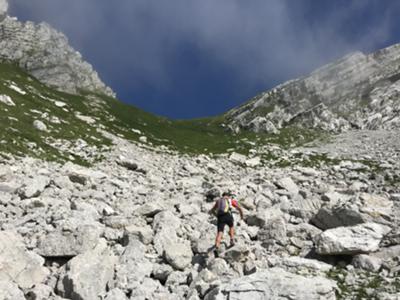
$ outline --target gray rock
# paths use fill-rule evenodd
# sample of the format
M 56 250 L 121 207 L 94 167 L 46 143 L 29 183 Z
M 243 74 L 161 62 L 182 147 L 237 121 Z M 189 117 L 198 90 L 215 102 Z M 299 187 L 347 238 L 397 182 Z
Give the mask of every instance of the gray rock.
M 59 281 L 57 288 L 63 298 L 97 300 L 100 294 L 105 293 L 107 285 L 111 283 L 114 277 L 114 267 L 117 261 L 116 257 L 111 252 L 107 245 L 105 240 L 100 240 L 97 246 L 92 250 L 79 255 L 70 260 L 66 266 L 66 273 Z
M 58 231 L 52 232 L 47 235 L 41 237 L 38 242 L 37 253 L 44 257 L 73 257 L 93 249 L 98 244 L 101 232 L 103 231 L 98 227 L 93 225 L 83 225 L 77 227 L 77 230 L 73 232 L 65 231 Z
M 192 261 L 193 255 L 190 245 L 187 243 L 180 243 L 176 242 L 178 243 L 168 243 L 164 248 L 164 256 L 167 262 L 174 268 L 178 270 L 183 270 L 190 265 L 191 261 Z
M 39 120 L 35 120 L 33 123 L 34 128 L 35 128 L 40 131 L 47 131 L 47 127 L 43 122 Z
M 0 282 L 0 299 L 5 300 L 24 300 L 26 299 L 23 292 L 19 289 L 18 285 L 13 282 L 1 279 Z
M 38 255 L 30 251 L 27 251 L 19 236 L 12 232 L 8 231 L 0 231 L 0 281 L 12 281 L 22 288 L 30 288 L 35 285 L 43 282 L 49 274 L 49 270 L 43 267 L 44 259 Z
M 142 242 L 143 244 L 147 245 L 153 242 L 153 230 L 148 226 L 142 226 L 130 225 L 125 228 L 124 235 L 124 243 L 127 245 L 130 241 L 134 240 L 138 240 Z
M 138 240 L 134 240 L 128 244 L 120 258 L 118 263 L 116 267 L 116 286 L 122 290 L 127 291 L 133 288 L 138 284 L 141 284 L 146 277 L 150 277 L 153 270 L 153 264 L 146 259 L 145 256 L 146 247 Z
M 15 102 L 7 95 L 0 95 L 0 103 L 2 103 L 8 106 L 16 106 Z M 0 22 L 1 20 L 1 11 L 0 12 Z M 0 0 L 0 6 L 1 4 L 1 2 Z M 0 11 L 1 10 L 1 6 L 0 7 Z M 5 0 L 1 0 L 3 1 Z
M 48 177 L 42 176 L 38 176 L 32 179 L 31 179 L 24 183 L 24 186 L 20 189 L 19 193 L 22 199 L 29 198 L 38 197 L 50 183 L 50 179 Z
M 366 223 L 350 227 L 340 227 L 327 230 L 316 237 L 316 249 L 317 253 L 325 255 L 352 254 L 366 253 L 373 252 L 379 249 L 379 244 L 384 235 L 390 231 L 390 227 L 373 223 Z
M 294 196 L 298 194 L 299 193 L 299 189 L 298 187 L 290 177 L 286 177 L 277 181 L 276 184 L 279 188 L 281 188 L 285 190 L 292 196 Z
M 138 169 L 138 164 L 134 161 L 133 160 L 122 157 L 116 162 L 120 165 L 128 169 L 129 170 L 134 171 Z
M 251 275 L 232 280 L 229 284 L 224 284 L 208 293 L 204 299 L 207 300 L 214 300 L 233 299 L 237 300 L 252 299 L 256 300 L 267 299 L 273 299 L 282 300 L 286 299 L 301 300 L 323 299 L 330 300 L 336 299 L 335 294 L 336 284 L 330 280 L 319 276 L 311 277 L 305 277 L 287 272 L 279 268 L 274 268 L 260 272 L 257 272 Z
M 40 285 L 35 285 L 33 288 L 28 291 L 26 295 L 27 299 L 40 300 L 45 300 L 62 299 L 60 298 L 54 294 L 53 288 L 49 286 L 42 284 L 38 284 Z
M 128 300 L 128 298 L 125 294 L 121 289 L 115 288 L 108 292 L 105 297 L 104 300 Z
M 379 271 L 381 267 L 383 262 L 380 258 L 363 254 L 360 254 L 353 257 L 352 263 L 356 268 L 360 268 L 369 271 L 373 272 L 377 272 Z

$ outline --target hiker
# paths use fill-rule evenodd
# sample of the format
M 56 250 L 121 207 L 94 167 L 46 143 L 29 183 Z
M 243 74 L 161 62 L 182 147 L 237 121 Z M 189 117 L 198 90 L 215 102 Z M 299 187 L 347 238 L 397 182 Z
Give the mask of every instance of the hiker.
M 221 198 L 216 201 L 213 207 L 210 211 L 210 214 L 213 214 L 217 216 L 217 234 L 215 242 L 215 247 L 216 253 L 218 252 L 223 235 L 225 225 L 229 225 L 230 246 L 233 246 L 235 244 L 234 237 L 234 220 L 232 214 L 232 207 L 236 208 L 239 211 L 241 219 L 243 220 L 243 211 L 239 204 L 237 200 L 233 199 L 231 194 L 227 192 L 224 192 Z

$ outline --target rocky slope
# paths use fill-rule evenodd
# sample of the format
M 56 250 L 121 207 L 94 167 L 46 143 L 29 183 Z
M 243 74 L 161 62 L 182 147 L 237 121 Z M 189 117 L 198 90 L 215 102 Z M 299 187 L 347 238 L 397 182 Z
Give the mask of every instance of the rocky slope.
M 251 129 L 257 132 L 262 131 L 275 132 L 281 128 L 291 124 L 334 131 L 345 131 L 353 128 L 364 129 L 391 129 L 400 127 L 400 119 L 399 115 L 400 107 L 399 95 L 400 87 L 400 43 L 368 55 L 358 52 L 349 55 L 335 62 L 322 67 L 303 78 L 292 80 L 257 96 L 242 106 L 234 109 L 226 114 L 227 122 L 235 132 L 242 128 Z
M 23 23 L 14 18 L 6 16 L 8 5 L 7 0 L 1 0 L 0 5 L 0 59 L 15 62 L 20 66 L 42 82 L 59 90 L 71 93 L 77 93 L 83 90 L 101 93 L 114 97 L 113 91 L 102 82 L 97 74 L 93 69 L 91 65 L 84 61 L 79 52 L 75 51 L 68 43 L 67 39 L 62 33 L 58 32 L 45 23 L 37 24 L 30 22 Z
M 330 142 L 336 148 L 327 153 L 326 147 L 315 146 L 286 150 L 274 146 L 270 151 L 292 163 L 285 167 L 272 161 L 266 165 L 259 161 L 262 150 L 254 151 L 251 158 L 236 153 L 211 157 L 206 155 L 190 156 L 151 149 L 104 132 L 114 143 L 103 160 L 88 168 L 69 163 L 62 164 L 27 158 L 9 158 L 0 160 L 0 262 L 0 299 L 97 299 L 100 295 L 104 299 L 222 299 L 347 299 L 397 299 L 400 295 L 398 276 L 400 196 L 399 132 L 386 132 L 392 142 L 391 152 L 375 147 L 375 135 L 370 135 L 370 144 L 364 144 L 368 155 L 380 159 L 368 160 L 365 153 L 357 153 L 353 140 L 362 141 L 369 132 L 354 133 L 349 144 L 343 143 L 346 135 Z M 245 211 L 245 221 L 237 221 L 237 244 L 231 248 L 224 246 L 220 257 L 216 258 L 211 250 L 215 236 L 215 218 L 207 214 L 215 199 L 224 190 L 234 190 Z M 342 148 L 355 149 L 342 156 Z M 325 159 L 316 159 L 325 153 Z

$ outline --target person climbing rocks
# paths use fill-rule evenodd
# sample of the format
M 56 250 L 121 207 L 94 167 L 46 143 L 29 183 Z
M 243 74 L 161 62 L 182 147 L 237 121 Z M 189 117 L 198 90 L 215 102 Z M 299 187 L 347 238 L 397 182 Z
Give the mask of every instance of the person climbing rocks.
M 213 207 L 210 211 L 210 214 L 213 214 L 217 216 L 217 234 L 215 242 L 215 253 L 218 257 L 218 253 L 221 242 L 223 236 L 225 225 L 228 225 L 229 229 L 230 242 L 230 246 L 233 246 L 235 243 L 234 236 L 235 232 L 234 225 L 234 221 L 232 213 L 232 209 L 233 207 L 239 211 L 241 219 L 243 220 L 243 211 L 239 204 L 237 200 L 233 198 L 231 193 L 227 192 L 222 193 L 222 197 L 217 200 L 216 201 Z

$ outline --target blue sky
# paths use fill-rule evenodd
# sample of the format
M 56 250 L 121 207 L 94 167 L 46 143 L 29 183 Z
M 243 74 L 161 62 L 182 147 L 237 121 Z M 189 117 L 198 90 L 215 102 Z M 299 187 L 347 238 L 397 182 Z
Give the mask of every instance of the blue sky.
M 283 82 L 306 74 L 318 67 L 353 51 L 370 52 L 400 42 L 400 1 L 393 0 L 167 0 L 19 0 L 10 0 L 10 14 L 16 16 L 21 20 L 45 21 L 66 34 L 71 43 L 98 72 L 103 81 L 117 93 L 119 99 L 153 113 L 177 119 L 182 119 L 218 115 Z

